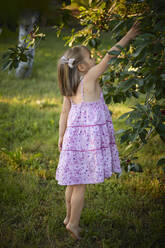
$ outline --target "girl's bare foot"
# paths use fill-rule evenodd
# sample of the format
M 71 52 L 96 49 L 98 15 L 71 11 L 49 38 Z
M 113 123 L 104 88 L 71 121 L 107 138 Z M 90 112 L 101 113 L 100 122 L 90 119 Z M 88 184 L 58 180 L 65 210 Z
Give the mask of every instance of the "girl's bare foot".
M 67 217 L 65 218 L 63 223 L 65 224 L 63 225 L 67 225 L 69 222 L 69 218 Z M 83 228 L 79 227 L 78 226 L 78 231 L 81 232 L 83 231 Z
M 63 223 L 66 225 L 67 225 L 69 221 L 69 217 L 67 217 L 65 218 Z
M 81 237 L 79 235 L 79 228 L 77 229 L 73 227 L 69 224 L 67 224 L 66 227 L 66 229 L 70 232 L 72 237 L 75 239 L 81 239 Z

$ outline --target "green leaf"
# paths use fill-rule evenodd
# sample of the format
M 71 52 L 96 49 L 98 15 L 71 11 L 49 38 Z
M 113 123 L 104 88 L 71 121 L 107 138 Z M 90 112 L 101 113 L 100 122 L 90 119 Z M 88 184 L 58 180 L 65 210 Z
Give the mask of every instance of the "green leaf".
M 11 67 L 9 69 L 11 70 L 13 66 L 16 70 L 17 66 L 18 68 L 19 62 L 18 60 L 14 60 Z
M 91 39 L 90 41 L 89 39 L 88 45 L 91 47 L 95 48 L 96 44 L 96 43 L 95 39 Z
M 7 49 L 15 52 L 17 52 L 17 49 L 15 48 L 9 48 Z
M 132 164 L 128 165 L 128 173 L 130 171 L 139 172 L 143 172 L 142 168 L 140 164 Z
M 158 125 L 158 129 L 159 127 L 160 132 L 162 132 L 162 133 L 165 137 L 165 124 L 161 123 Z
M 143 46 L 139 46 L 141 47 L 137 48 L 135 52 L 133 54 L 132 52 L 132 56 L 135 58 L 138 57 L 145 47 Z
M 147 133 L 148 132 L 144 129 L 140 134 L 139 132 L 139 135 L 143 143 L 146 144 L 147 142 L 145 138 Z
M 117 57 L 113 57 L 109 60 L 108 64 L 111 65 L 115 64 L 117 60 Z
M 121 129 L 117 131 L 116 130 L 115 134 L 118 135 L 126 131 L 123 129 Z
M 32 54 L 28 54 L 28 57 L 31 59 L 33 59 L 34 56 Z
M 157 166 L 160 166 L 165 164 L 165 158 L 161 158 L 157 163 Z
M 136 84 L 136 80 L 132 79 L 127 79 L 129 80 L 125 80 L 125 81 L 120 83 L 118 87 L 122 89 L 124 92 L 128 90 L 130 88 L 135 84 Z
M 165 124 L 161 123 L 160 122 L 156 128 L 156 130 L 159 134 L 162 139 L 165 140 Z
M 120 51 L 113 50 L 111 51 L 106 52 L 110 55 L 119 55 L 120 53 Z
M 111 32 L 114 33 L 112 32 L 117 32 L 117 30 L 121 30 L 120 29 L 124 23 L 123 20 L 121 21 L 113 28 Z
M 126 130 L 124 134 L 121 136 L 120 141 L 121 144 L 124 143 L 124 142 L 129 140 L 129 135 L 130 131 L 128 130 Z
M 93 38 L 89 40 L 88 45 L 93 48 L 97 49 L 101 42 L 100 41 L 98 38 Z
M 140 112 L 146 112 L 144 113 L 148 112 L 148 110 L 146 106 L 144 105 L 142 105 L 138 103 L 136 104 L 135 105 Z
M 165 22 L 163 21 L 159 21 L 154 27 L 154 31 L 159 32 L 165 32 Z
M 136 98 L 140 97 L 139 96 L 138 92 L 134 91 L 133 90 L 132 95 Z
M 136 77 L 136 83 L 140 86 L 144 85 L 144 80 L 142 79 L 137 79 Z
M 126 151 L 133 147 L 133 143 L 129 144 L 129 145 L 125 147 L 125 151 Z
M 127 117 L 132 111 L 128 111 L 130 112 L 127 112 L 120 116 L 118 119 L 123 119 Z
M 27 62 L 27 56 L 25 54 L 21 54 L 20 59 L 21 61 L 26 62 Z
M 136 140 L 137 136 L 137 133 L 135 132 L 131 134 L 130 139 L 131 142 L 135 142 L 133 141 Z
M 119 45 L 114 45 L 121 50 L 123 50 L 123 47 Z
M 9 60 L 2 65 L 2 70 L 7 70 L 12 63 L 12 62 L 13 61 Z
M 123 101 L 123 96 L 121 95 L 114 95 L 113 98 L 114 103 L 119 103 Z
M 86 10 L 85 6 L 80 6 L 79 9 L 79 11 L 85 11 Z
M 160 77 L 163 79 L 161 80 L 165 80 L 165 74 L 161 74 Z
M 140 34 L 138 38 L 145 41 L 147 40 L 151 40 L 156 38 L 157 37 L 153 34 L 149 33 L 142 33 L 144 34 Z

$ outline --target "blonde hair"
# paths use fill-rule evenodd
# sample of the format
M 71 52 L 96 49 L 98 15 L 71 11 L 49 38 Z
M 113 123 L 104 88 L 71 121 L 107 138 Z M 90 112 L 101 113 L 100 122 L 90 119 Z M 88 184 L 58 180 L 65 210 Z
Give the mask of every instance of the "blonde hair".
M 80 77 L 78 68 L 77 64 L 85 62 L 82 60 L 84 59 L 83 54 L 83 49 L 86 49 L 90 54 L 90 52 L 87 47 L 83 46 L 74 46 L 66 51 L 64 54 L 64 56 L 59 59 L 58 64 L 58 83 L 60 91 L 63 96 L 72 96 L 76 94 L 77 89 L 80 82 Z M 73 65 L 72 67 L 67 64 L 69 63 L 64 63 L 62 59 L 64 57 L 69 60 L 69 59 L 73 59 Z

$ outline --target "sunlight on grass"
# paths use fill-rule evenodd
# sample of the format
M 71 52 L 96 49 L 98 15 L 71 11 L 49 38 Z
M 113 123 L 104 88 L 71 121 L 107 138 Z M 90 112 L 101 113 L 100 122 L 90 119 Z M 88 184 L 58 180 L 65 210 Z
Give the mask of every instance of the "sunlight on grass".
M 113 111 L 112 112 L 112 118 L 119 118 L 119 116 L 120 116 L 124 113 L 132 110 L 131 108 L 124 104 L 111 104 L 108 106 L 109 110 Z
M 52 108 L 58 108 L 59 112 L 60 111 L 59 106 L 60 108 L 62 104 L 61 103 L 61 99 L 56 98 L 52 99 L 51 97 L 51 99 L 47 98 L 41 99 L 35 100 L 37 99 L 32 99 L 29 97 L 21 99 L 23 98 L 21 97 L 17 97 L 9 98 L 1 97 L 0 100 L 1 103 L 15 104 L 19 105 L 26 104 L 26 106 L 35 106 L 41 108 L 49 107 Z

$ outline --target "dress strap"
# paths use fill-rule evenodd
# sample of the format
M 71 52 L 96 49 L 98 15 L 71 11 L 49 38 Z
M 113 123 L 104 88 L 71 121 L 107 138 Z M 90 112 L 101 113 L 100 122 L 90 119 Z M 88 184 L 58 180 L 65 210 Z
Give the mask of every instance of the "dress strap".
M 81 92 L 82 102 L 84 102 L 84 98 L 83 85 L 83 76 L 80 77 L 81 88 Z M 103 95 L 102 88 L 100 94 L 100 99 L 103 99 Z
M 84 102 L 84 98 L 83 87 L 83 76 L 80 77 L 81 88 L 81 92 L 82 102 Z
M 73 105 L 73 102 L 70 96 L 71 105 L 72 103 Z
M 100 97 L 100 99 L 103 98 L 103 93 L 101 88 Z

